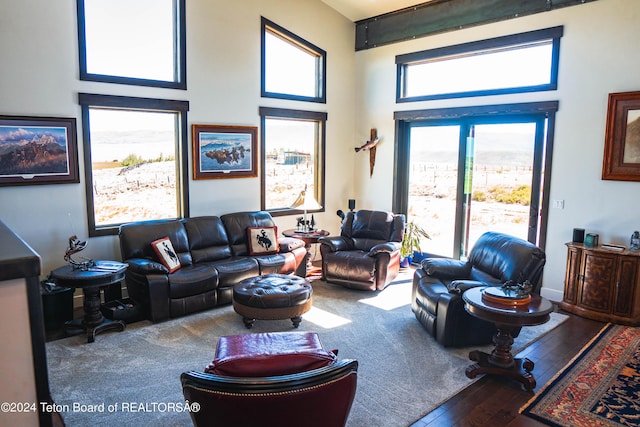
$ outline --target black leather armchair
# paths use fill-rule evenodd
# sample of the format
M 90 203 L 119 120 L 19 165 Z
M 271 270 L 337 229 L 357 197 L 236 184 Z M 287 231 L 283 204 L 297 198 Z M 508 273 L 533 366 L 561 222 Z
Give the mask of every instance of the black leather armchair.
M 322 278 L 328 282 L 340 284 L 350 288 L 364 290 L 383 290 L 399 273 L 401 243 L 404 235 L 405 215 L 382 211 L 359 210 L 361 211 L 346 213 L 342 224 L 340 236 L 330 236 L 319 239 L 322 262 Z
M 479 238 L 466 261 L 447 258 L 427 258 L 422 261 L 422 266 L 414 273 L 411 304 L 412 311 L 423 326 L 441 344 L 446 347 L 455 347 L 488 344 L 497 330 L 493 324 L 476 318 L 466 312 L 461 296 L 464 291 L 472 287 L 501 285 L 508 281 L 519 283 L 529 281 L 533 287 L 532 292 L 539 295 L 543 269 L 546 259 L 545 253 L 541 249 L 527 241 L 501 233 L 487 232 Z

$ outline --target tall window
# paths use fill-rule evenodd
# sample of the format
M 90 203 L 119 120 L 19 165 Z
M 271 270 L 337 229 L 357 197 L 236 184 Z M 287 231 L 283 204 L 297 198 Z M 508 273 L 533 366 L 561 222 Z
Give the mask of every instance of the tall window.
M 262 53 L 261 74 L 262 96 L 266 97 L 299 100 L 317 102 L 326 102 L 326 52 L 285 29 L 262 17 Z
M 453 46 L 396 56 L 396 63 L 398 68 L 397 101 L 404 102 L 421 100 L 522 92 L 553 90 L 557 88 L 557 76 L 559 52 L 559 41 L 563 31 L 562 26 L 548 29 L 535 31 Z
M 186 89 L 185 0 L 77 0 L 78 16 L 78 31 L 80 62 L 80 79 L 84 80 Z
M 271 211 L 273 215 L 295 213 L 290 207 L 302 190 L 307 189 L 307 196 L 312 195 L 320 205 L 324 207 L 324 188 L 325 124 L 327 117 L 326 113 L 261 107 L 260 112 L 262 123 L 262 169 L 262 209 Z
M 87 204 L 90 236 L 116 234 L 120 224 L 129 222 L 181 217 L 188 216 L 188 179 L 186 125 L 186 113 L 189 104 L 184 101 L 173 101 L 86 94 L 79 94 L 83 112 L 84 155 Z

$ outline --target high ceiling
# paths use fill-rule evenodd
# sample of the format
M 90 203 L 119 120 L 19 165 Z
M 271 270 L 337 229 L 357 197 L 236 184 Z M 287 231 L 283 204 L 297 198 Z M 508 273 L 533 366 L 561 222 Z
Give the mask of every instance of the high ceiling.
M 325 3 L 336 10 L 349 19 L 354 22 L 362 19 L 369 18 L 386 13 L 413 6 L 433 0 L 321 0 Z

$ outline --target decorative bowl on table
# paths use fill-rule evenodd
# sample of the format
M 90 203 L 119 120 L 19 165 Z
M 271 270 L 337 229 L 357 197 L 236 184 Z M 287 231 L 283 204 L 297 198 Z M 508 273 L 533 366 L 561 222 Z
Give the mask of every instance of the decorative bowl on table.
M 493 286 L 487 287 L 482 290 L 482 298 L 484 302 L 502 307 L 513 308 L 528 306 L 531 300 L 531 284 L 527 281 L 521 284 L 516 283 L 512 281 L 507 281 L 506 283 L 500 286 Z

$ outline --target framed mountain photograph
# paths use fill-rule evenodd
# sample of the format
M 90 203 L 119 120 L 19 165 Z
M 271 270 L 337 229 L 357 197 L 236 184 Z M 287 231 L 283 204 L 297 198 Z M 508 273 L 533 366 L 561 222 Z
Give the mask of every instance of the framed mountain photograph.
M 0 116 L 0 186 L 44 184 L 79 183 L 77 152 L 76 118 L 68 118 Z

